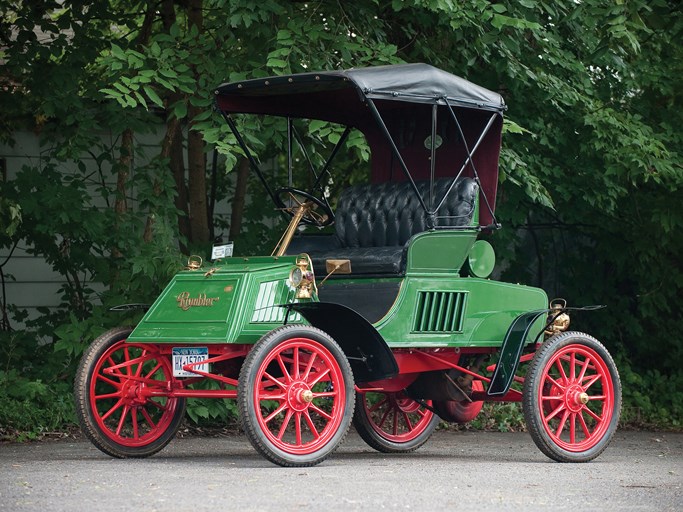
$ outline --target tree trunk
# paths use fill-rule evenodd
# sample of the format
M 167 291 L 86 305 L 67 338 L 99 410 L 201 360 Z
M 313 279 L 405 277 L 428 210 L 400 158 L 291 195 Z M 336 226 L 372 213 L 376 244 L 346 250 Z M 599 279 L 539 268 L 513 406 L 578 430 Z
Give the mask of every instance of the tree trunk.
M 116 197 L 114 206 L 115 216 L 115 228 L 118 232 L 123 215 L 127 212 L 127 192 L 126 188 L 132 162 L 133 142 L 133 130 L 127 127 L 122 133 L 121 137 L 120 154 L 118 161 L 115 166 L 117 179 L 116 186 Z M 113 257 L 118 258 L 121 254 L 117 247 L 113 247 Z
M 233 196 L 229 236 L 229 241 L 235 241 L 240 233 L 244 211 L 245 202 L 250 166 L 247 158 L 242 157 L 238 160 L 237 167 L 237 176 L 234 197 Z
M 203 139 L 200 133 L 192 129 L 192 124 L 190 120 L 188 135 L 189 207 L 191 241 L 196 244 L 206 243 L 209 239 L 209 232 L 207 206 L 206 179 L 206 165 Z M 188 4 L 188 15 L 189 27 L 196 26 L 200 34 L 203 28 L 202 0 L 190 0 Z M 188 110 L 188 118 L 191 120 L 202 111 L 190 103 Z M 197 71 L 195 69 L 195 78 L 199 78 Z
M 177 191 L 175 199 L 175 205 L 177 209 L 183 213 L 178 215 L 178 229 L 179 233 L 184 240 L 180 241 L 179 245 L 181 252 L 187 253 L 188 251 L 185 241 L 190 239 L 191 234 L 190 231 L 188 205 L 188 195 L 185 172 L 183 144 L 183 135 L 181 126 L 177 123 L 170 151 L 170 166 L 172 170 Z

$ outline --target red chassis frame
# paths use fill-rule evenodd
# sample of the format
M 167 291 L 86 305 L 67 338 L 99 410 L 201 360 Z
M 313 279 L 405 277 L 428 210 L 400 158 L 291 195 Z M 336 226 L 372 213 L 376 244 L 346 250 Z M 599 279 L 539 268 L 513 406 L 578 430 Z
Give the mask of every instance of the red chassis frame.
M 183 370 L 196 373 L 199 377 L 173 378 L 168 381 L 167 389 L 158 388 L 159 381 L 153 381 L 154 386 L 145 386 L 139 389 L 142 398 L 162 397 L 175 398 L 210 398 L 237 399 L 238 377 L 200 371 L 193 367 L 208 363 L 213 365 L 233 360 L 241 359 L 240 364 L 233 367 L 234 372 L 238 372 L 242 361 L 253 347 L 252 345 L 214 345 L 208 347 L 210 357 L 203 361 L 184 365 Z M 490 383 L 491 379 L 458 364 L 461 355 L 483 354 L 496 352 L 497 348 L 427 348 L 425 349 L 395 349 L 393 353 L 399 368 L 399 374 L 392 378 L 354 386 L 358 392 L 383 392 L 392 393 L 401 391 L 407 387 L 423 372 L 453 369 L 468 375 L 485 383 Z M 474 391 L 470 398 L 474 401 L 522 402 L 522 393 L 519 391 L 511 388 L 506 394 L 498 396 L 488 396 L 486 391 Z M 224 386 L 229 386 L 236 389 L 188 389 L 187 386 L 205 379 L 214 380 Z M 125 366 L 130 366 L 143 361 L 142 357 L 103 369 L 103 373 L 113 375 Z M 170 358 L 174 347 L 164 345 L 147 345 L 154 348 L 156 353 Z M 534 352 L 520 356 L 520 363 L 527 362 L 533 358 Z M 139 376 L 128 376 L 132 380 L 144 383 L 146 378 Z M 495 370 L 496 364 L 486 367 L 487 373 Z M 519 383 L 525 382 L 523 377 L 515 376 L 514 380 Z

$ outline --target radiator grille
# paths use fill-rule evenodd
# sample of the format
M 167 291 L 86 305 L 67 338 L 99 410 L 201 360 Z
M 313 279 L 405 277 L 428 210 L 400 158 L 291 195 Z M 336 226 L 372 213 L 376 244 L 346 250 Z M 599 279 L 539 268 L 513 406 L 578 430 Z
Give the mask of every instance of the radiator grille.
M 284 321 L 286 312 L 285 308 L 275 306 L 289 303 L 294 293 L 288 288 L 283 280 L 265 282 L 260 284 L 253 314 L 252 313 L 251 323 L 271 323 Z M 288 323 L 292 323 L 301 322 L 301 316 L 297 313 L 292 312 L 288 318 Z
M 465 292 L 419 292 L 418 295 L 417 307 L 413 329 L 414 332 L 457 332 L 462 330 L 462 325 L 466 294 Z

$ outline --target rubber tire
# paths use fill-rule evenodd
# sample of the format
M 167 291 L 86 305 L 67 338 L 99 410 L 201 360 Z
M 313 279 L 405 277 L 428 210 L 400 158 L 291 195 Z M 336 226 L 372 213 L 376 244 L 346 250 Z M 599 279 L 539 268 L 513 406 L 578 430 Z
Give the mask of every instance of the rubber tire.
M 271 462 L 284 467 L 309 467 L 319 464 L 329 457 L 343 441 L 351 424 L 354 409 L 355 389 L 352 371 L 347 359 L 339 345 L 324 331 L 310 326 L 295 324 L 289 324 L 273 330 L 262 337 L 248 354 L 240 371 L 238 383 L 238 406 L 241 426 L 250 442 L 256 451 Z M 345 406 L 340 424 L 330 440 L 321 448 L 313 453 L 303 454 L 294 454 L 286 452 L 273 444 L 262 430 L 257 419 L 257 412 L 254 406 L 253 395 L 258 371 L 261 365 L 278 346 L 293 338 L 306 338 L 321 344 L 333 357 L 341 372 L 345 388 Z
M 94 418 L 89 398 L 89 391 L 93 370 L 98 361 L 110 347 L 126 339 L 133 329 L 129 327 L 119 327 L 106 332 L 94 340 L 89 347 L 85 350 L 75 376 L 74 391 L 76 414 L 83 434 L 102 452 L 116 458 L 143 458 L 148 457 L 162 450 L 174 437 L 184 417 L 186 408 L 186 399 L 177 397 L 176 409 L 169 425 L 162 435 L 148 445 L 136 447 L 131 447 L 119 444 L 103 433 Z
M 398 442 L 387 439 L 378 433 L 372 426 L 371 421 L 368 417 L 366 408 L 364 403 L 365 399 L 362 393 L 358 393 L 356 399 L 355 412 L 353 422 L 355 428 L 360 437 L 371 447 L 376 450 L 383 453 L 408 453 L 416 450 L 427 442 L 441 421 L 438 415 L 432 413 L 432 418 L 421 433 L 415 438 L 405 442 Z
M 523 388 L 522 406 L 528 430 L 535 444 L 548 457 L 559 462 L 587 462 L 596 458 L 607 448 L 617 428 L 621 410 L 621 382 L 615 363 L 606 348 L 593 337 L 584 333 L 572 331 L 557 334 L 545 341 L 536 353 L 529 367 Z M 582 452 L 574 452 L 566 450 L 556 444 L 546 431 L 541 414 L 542 407 L 538 400 L 539 388 L 543 379 L 543 373 L 546 366 L 555 353 L 568 345 L 583 345 L 595 351 L 603 361 L 609 372 L 613 387 L 614 401 L 611 420 L 606 430 L 597 444 Z

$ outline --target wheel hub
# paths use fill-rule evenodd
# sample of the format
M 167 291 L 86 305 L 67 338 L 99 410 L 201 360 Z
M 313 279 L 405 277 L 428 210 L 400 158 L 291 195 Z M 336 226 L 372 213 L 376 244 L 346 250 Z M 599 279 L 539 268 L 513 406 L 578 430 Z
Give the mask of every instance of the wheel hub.
M 577 385 L 573 385 L 568 387 L 565 394 L 565 402 L 566 406 L 570 411 L 575 412 L 579 412 L 588 401 L 588 396 L 581 386 Z
M 314 397 L 312 392 L 306 383 L 299 381 L 292 383 L 287 393 L 287 399 L 290 407 L 297 412 L 301 412 L 307 409 Z

